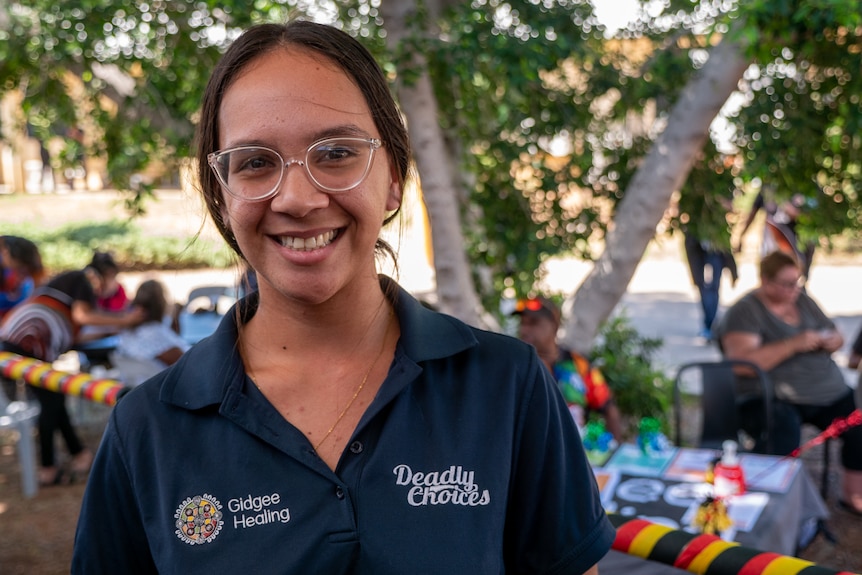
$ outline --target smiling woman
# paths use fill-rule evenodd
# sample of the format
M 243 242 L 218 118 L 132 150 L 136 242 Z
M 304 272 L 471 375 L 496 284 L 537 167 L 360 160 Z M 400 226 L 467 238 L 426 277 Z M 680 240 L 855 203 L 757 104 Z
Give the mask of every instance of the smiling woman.
M 382 229 L 400 210 L 411 164 L 409 137 L 380 66 L 356 40 L 333 27 L 301 22 L 253 27 L 238 38 L 213 73 L 203 102 L 197 153 L 199 179 L 208 210 L 225 240 L 256 274 L 259 289 L 234 305 L 213 335 L 196 344 L 172 366 L 125 397 L 113 413 L 91 475 L 77 532 L 73 573 L 218 571 L 247 570 L 284 573 L 539 572 L 591 573 L 614 539 L 577 431 L 565 405 L 531 347 L 515 339 L 478 330 L 426 308 L 390 279 L 378 273 Z

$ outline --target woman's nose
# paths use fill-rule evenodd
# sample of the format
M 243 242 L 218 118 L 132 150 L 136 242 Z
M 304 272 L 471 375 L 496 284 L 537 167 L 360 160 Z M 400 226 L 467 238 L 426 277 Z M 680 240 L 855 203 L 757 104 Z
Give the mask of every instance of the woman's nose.
M 297 217 L 303 216 L 316 209 L 324 208 L 329 205 L 330 195 L 319 189 L 310 178 L 301 160 L 292 159 L 285 162 L 284 172 L 276 193 L 271 202 L 271 209 L 287 213 Z

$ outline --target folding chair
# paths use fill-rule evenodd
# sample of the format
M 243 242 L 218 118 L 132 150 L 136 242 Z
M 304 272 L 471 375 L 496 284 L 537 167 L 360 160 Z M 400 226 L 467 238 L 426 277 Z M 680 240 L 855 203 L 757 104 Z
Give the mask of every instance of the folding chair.
M 743 451 L 776 455 L 772 434 L 774 414 L 773 409 L 773 393 L 771 381 L 763 370 L 751 362 L 725 359 L 713 362 L 695 362 L 682 365 L 678 370 L 674 386 L 675 441 L 677 445 L 690 444 L 713 449 L 720 449 L 723 441 L 727 439 L 737 441 Z M 825 502 L 828 498 L 831 440 L 827 439 L 822 445 L 823 455 L 820 493 Z M 739 410 L 760 411 L 763 424 L 754 429 L 746 430 Z M 747 369 L 747 375 L 755 375 L 749 381 L 754 385 L 754 389 L 740 390 L 737 370 Z M 692 413 L 683 414 L 683 396 L 700 400 L 700 409 Z M 687 441 L 682 437 L 692 435 L 683 431 L 684 423 L 686 428 L 696 428 L 696 441 Z
M 772 404 L 773 393 L 770 380 L 763 370 L 751 362 L 736 360 L 721 360 L 689 363 L 680 366 L 674 384 L 675 441 L 677 445 L 692 443 L 700 447 L 720 449 L 722 442 L 729 439 L 738 442 L 741 450 L 773 454 L 773 440 L 771 434 L 773 413 Z M 760 412 L 758 429 L 744 429 L 744 422 L 740 410 Z M 683 414 L 683 395 L 699 403 L 699 409 L 689 413 Z M 683 439 L 683 422 L 688 436 L 694 435 L 694 440 L 690 442 Z M 754 377 L 740 381 L 738 376 L 741 372 Z

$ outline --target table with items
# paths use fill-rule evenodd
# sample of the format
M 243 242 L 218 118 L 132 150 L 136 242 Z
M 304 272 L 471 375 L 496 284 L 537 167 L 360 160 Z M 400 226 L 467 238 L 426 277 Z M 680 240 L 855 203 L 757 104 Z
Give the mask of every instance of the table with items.
M 617 449 L 599 466 L 593 458 L 594 470 L 605 509 L 611 514 L 617 514 L 622 518 L 638 518 L 683 531 L 698 533 L 699 510 L 713 493 L 711 470 L 721 452 L 709 449 L 667 447 L 658 451 L 645 450 L 636 445 L 624 444 Z M 742 453 L 738 456 L 745 478 L 745 493 L 724 498 L 729 524 L 720 533 L 721 538 L 757 550 L 792 556 L 816 534 L 821 521 L 828 517 L 828 510 L 813 482 L 798 459 Z M 599 563 L 601 572 L 615 573 L 627 568 L 637 569 L 636 573 L 683 573 L 674 567 L 647 562 L 639 557 L 613 551 Z

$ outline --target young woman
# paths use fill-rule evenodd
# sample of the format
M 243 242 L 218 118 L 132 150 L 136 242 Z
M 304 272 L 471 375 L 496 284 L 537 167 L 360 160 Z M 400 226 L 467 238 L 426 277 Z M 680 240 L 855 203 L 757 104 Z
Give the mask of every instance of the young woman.
M 380 67 L 357 41 L 335 28 L 308 22 L 254 26 L 236 40 L 212 75 L 203 103 L 198 146 L 199 176 L 209 211 L 228 243 L 257 272 L 258 291 L 241 300 L 213 335 L 192 347 L 177 363 L 128 394 L 114 410 L 91 476 L 76 536 L 73 573 L 178 573 L 193 569 L 266 573 L 592 573 L 616 535 L 603 511 L 579 436 L 563 401 L 531 347 L 512 338 L 476 330 L 425 307 L 376 270 L 381 226 L 399 210 L 410 163 L 409 139 Z

